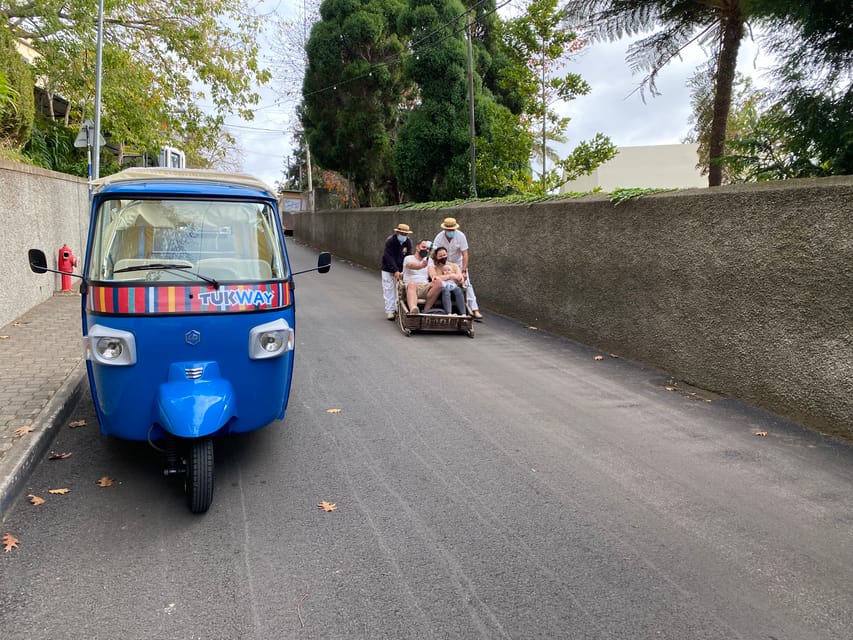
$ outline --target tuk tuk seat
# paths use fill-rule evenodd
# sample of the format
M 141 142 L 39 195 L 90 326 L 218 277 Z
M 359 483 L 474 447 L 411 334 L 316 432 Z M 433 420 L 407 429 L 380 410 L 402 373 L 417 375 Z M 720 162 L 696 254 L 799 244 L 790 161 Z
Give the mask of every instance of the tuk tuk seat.
M 224 270 L 235 275 L 231 278 L 260 281 L 272 279 L 272 272 L 270 264 L 266 261 L 259 259 L 217 258 L 206 258 L 198 261 L 197 265 L 199 273 L 216 277 L 225 277 L 214 275 L 214 272 L 220 273 Z

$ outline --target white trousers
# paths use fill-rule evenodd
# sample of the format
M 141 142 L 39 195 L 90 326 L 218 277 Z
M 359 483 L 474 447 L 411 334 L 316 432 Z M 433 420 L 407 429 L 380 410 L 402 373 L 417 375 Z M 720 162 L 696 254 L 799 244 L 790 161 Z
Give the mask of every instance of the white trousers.
M 385 313 L 394 313 L 396 310 L 396 282 L 392 273 L 383 270 L 381 273 L 383 294 L 385 309 Z
M 470 272 L 469 276 L 466 280 L 467 292 L 466 298 L 468 306 L 473 310 L 477 310 L 479 309 L 475 293 L 470 281 Z

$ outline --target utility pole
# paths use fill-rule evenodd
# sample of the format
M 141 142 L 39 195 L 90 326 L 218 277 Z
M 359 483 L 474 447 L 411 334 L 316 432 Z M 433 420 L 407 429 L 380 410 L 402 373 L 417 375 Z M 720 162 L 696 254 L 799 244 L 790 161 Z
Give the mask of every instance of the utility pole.
M 470 154 L 470 174 L 471 178 L 470 193 L 470 198 L 477 198 L 476 175 L 475 121 L 474 100 L 473 56 L 472 44 L 473 30 L 473 10 L 468 15 L 467 61 L 468 65 L 469 122 Z
M 102 62 L 103 36 L 103 24 L 104 0 L 99 0 L 98 9 L 96 56 L 96 78 L 95 95 L 94 118 L 94 144 L 95 148 L 93 162 L 93 179 L 98 179 L 100 170 L 100 147 L 101 131 L 100 126 L 101 104 Z
M 547 135 L 546 131 L 547 115 L 546 75 L 545 53 L 545 40 L 543 35 L 542 42 L 542 51 L 541 66 L 542 68 L 541 91 L 543 115 L 542 116 L 542 146 L 541 150 L 542 158 L 542 196 L 546 195 L 547 191 L 546 174 Z

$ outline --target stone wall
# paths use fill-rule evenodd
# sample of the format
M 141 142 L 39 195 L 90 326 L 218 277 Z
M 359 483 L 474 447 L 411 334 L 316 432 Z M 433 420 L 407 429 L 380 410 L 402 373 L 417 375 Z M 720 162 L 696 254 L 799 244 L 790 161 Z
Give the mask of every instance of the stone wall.
M 55 290 L 61 289 L 60 276 L 53 274 L 34 275 L 28 266 L 27 253 L 28 248 L 40 248 L 47 254 L 49 267 L 56 268 L 58 250 L 66 243 L 82 261 L 87 240 L 89 217 L 88 189 L 86 180 L 63 174 L 0 159 L 0 224 L 3 230 L 0 250 L 0 326 L 4 326 L 26 311 L 52 296 Z M 79 281 L 74 279 L 75 288 Z
M 471 244 L 471 277 L 482 307 L 596 347 L 661 368 L 680 380 L 759 406 L 818 430 L 853 436 L 853 176 L 691 190 L 644 196 L 614 206 L 604 195 L 523 205 L 472 204 L 429 211 L 392 208 L 301 212 L 294 217 L 296 238 L 378 271 L 383 242 L 398 222 L 411 224 L 417 238 L 433 239 L 444 216 L 457 217 Z M 377 284 L 377 315 L 381 317 L 381 301 Z

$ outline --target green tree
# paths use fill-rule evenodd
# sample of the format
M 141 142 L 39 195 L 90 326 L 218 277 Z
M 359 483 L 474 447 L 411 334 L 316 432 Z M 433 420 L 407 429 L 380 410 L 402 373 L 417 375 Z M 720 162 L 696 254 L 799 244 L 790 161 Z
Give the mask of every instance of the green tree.
M 471 195 L 470 108 L 467 68 L 468 59 L 465 32 L 472 33 L 473 101 L 477 177 L 479 182 L 478 195 L 487 196 L 508 194 L 519 181 L 526 181 L 526 159 L 530 146 L 529 136 L 511 107 L 513 103 L 520 110 L 521 104 L 511 89 L 504 91 L 496 85 L 501 67 L 508 62 L 504 45 L 498 39 L 493 18 L 494 4 L 477 2 L 467 9 L 459 0 L 414 0 L 401 17 L 400 28 L 410 39 L 411 55 L 405 61 L 406 74 L 418 88 L 402 117 L 403 121 L 394 154 L 395 166 L 401 187 L 409 198 L 419 201 L 452 199 Z M 487 83 L 495 85 L 494 92 Z
M 33 74 L 26 62 L 16 50 L 13 35 L 0 25 L 0 147 L 19 149 L 26 143 L 33 123 L 34 115 Z
M 513 54 L 514 64 L 505 68 L 502 80 L 506 85 L 515 87 L 517 93 L 523 97 L 524 120 L 537 140 L 535 155 L 539 157 L 541 169 L 538 191 L 543 194 L 576 177 L 575 171 L 582 166 L 589 166 L 591 171 L 617 153 L 608 137 L 599 134 L 591 141 L 583 142 L 576 147 L 569 158 L 563 161 L 549 143 L 566 143 L 565 133 L 571 118 L 561 116 L 554 107 L 557 103 L 570 101 L 589 92 L 589 85 L 577 74 L 564 72 L 563 68 L 573 54 L 580 50 L 584 44 L 569 24 L 567 10 L 558 6 L 557 0 L 525 0 L 520 16 L 508 21 L 504 28 L 505 41 Z M 549 159 L 554 167 L 548 170 Z
M 710 187 L 722 184 L 722 169 L 718 160 L 725 155 L 726 129 L 731 102 L 738 53 L 748 19 L 760 17 L 750 12 L 751 0 L 567 0 L 566 5 L 572 16 L 586 22 L 591 38 L 616 40 L 626 36 L 648 34 L 631 44 L 626 58 L 633 70 L 647 72 L 640 89 L 647 88 L 652 95 L 657 95 L 655 83 L 658 73 L 688 45 L 698 42 L 709 48 L 714 69 L 714 87 L 712 112 L 708 143 L 709 154 L 711 161 L 708 174 Z
M 692 113 L 691 120 L 693 130 L 682 141 L 686 143 L 698 143 L 698 161 L 697 167 L 703 175 L 707 175 L 710 167 L 710 153 L 709 149 L 710 131 L 713 112 L 714 78 L 713 65 L 706 65 L 695 72 L 688 80 L 687 85 L 690 89 Z M 758 122 L 765 93 L 756 89 L 751 78 L 737 72 L 733 85 L 732 100 L 726 128 L 727 134 L 727 149 L 734 139 L 752 135 Z M 748 178 L 740 162 L 732 162 L 730 149 L 726 156 L 716 162 L 722 166 L 722 183 L 742 182 Z
M 392 149 L 398 123 L 398 107 L 409 87 L 403 78 L 400 65 L 393 62 L 403 53 L 403 45 L 396 33 L 396 22 L 405 5 L 394 0 L 325 0 L 320 8 L 321 20 L 313 26 L 307 45 L 308 62 L 303 85 L 303 104 L 301 118 L 313 158 L 322 166 L 339 172 L 356 183 L 360 200 L 374 205 L 399 201 L 397 184 L 392 165 Z
M 762 175 L 776 175 L 780 177 L 801 176 L 841 175 L 853 173 L 853 73 L 853 16 L 849 2 L 835 2 L 827 0 L 753 0 L 755 12 L 771 23 L 773 30 L 762 39 L 762 44 L 770 50 L 780 62 L 774 70 L 775 85 L 768 99 L 768 106 L 761 119 L 758 134 L 750 139 L 754 147 L 739 147 L 741 154 L 755 159 L 751 167 Z M 771 163 L 757 161 L 768 154 L 757 152 L 762 148 L 766 150 L 774 139 L 779 150 Z M 761 171 L 762 166 L 776 167 L 769 171 Z
M 186 148 L 190 145 L 215 145 L 220 135 L 225 114 L 236 113 L 251 120 L 251 107 L 259 102 L 255 87 L 269 80 L 269 72 L 259 66 L 257 37 L 260 27 L 259 19 L 248 8 L 244 0 L 106 0 L 104 14 L 102 116 L 103 130 L 112 135 L 112 143 L 150 151 L 168 143 Z M 71 117 L 91 118 L 94 90 L 97 4 L 92 0 L 45 0 L 23 3 L 12 0 L 0 0 L 0 14 L 15 37 L 27 40 L 39 56 L 34 66 L 49 95 L 59 94 L 76 107 Z

